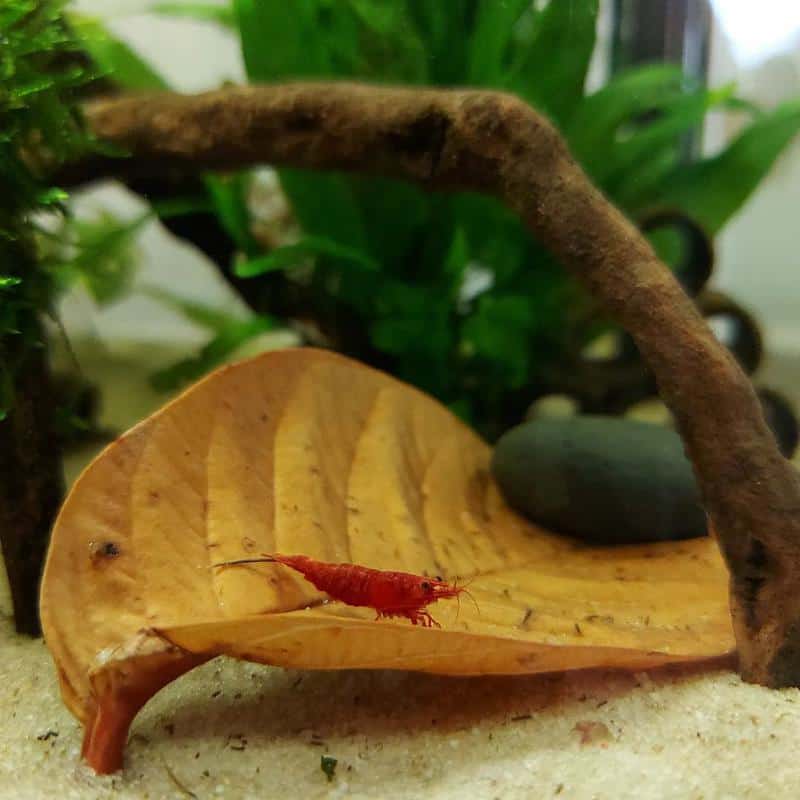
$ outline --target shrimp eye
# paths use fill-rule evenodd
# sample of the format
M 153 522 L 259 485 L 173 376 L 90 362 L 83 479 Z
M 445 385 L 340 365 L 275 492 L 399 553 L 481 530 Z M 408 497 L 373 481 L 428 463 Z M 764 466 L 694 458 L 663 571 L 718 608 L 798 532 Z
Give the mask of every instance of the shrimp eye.
M 421 587 L 424 592 L 428 592 L 432 591 L 432 584 L 428 581 L 422 581 L 420 585 L 421 585 Z

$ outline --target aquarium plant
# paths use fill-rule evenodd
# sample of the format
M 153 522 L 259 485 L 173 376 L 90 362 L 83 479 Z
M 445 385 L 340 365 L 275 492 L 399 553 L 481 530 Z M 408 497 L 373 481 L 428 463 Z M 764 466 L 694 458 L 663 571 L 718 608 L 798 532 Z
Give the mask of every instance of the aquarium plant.
M 210 344 L 200 356 L 157 376 L 158 385 L 171 389 L 211 368 L 245 338 L 262 332 L 270 324 L 294 324 L 307 342 L 332 347 L 395 374 L 438 397 L 491 439 L 519 420 L 536 395 L 559 388 L 566 363 L 571 374 L 583 370 L 582 349 L 612 327 L 595 305 L 513 215 L 493 200 L 470 194 L 438 197 L 399 181 L 279 168 L 278 177 L 296 223 L 277 235 L 259 235 L 260 222 L 251 202 L 255 172 L 247 171 L 180 182 L 132 180 L 129 185 L 155 200 L 190 195 L 209 210 L 165 221 L 170 230 L 206 251 L 262 323 L 232 332 L 212 328 Z M 631 219 L 644 225 L 664 209 L 710 236 L 718 233 L 749 196 L 800 126 L 800 102 L 789 102 L 768 113 L 738 99 L 731 85 L 707 88 L 685 77 L 678 66 L 663 64 L 636 67 L 614 76 L 601 90 L 586 94 L 586 77 L 596 38 L 597 0 L 539 3 L 524 0 L 454 0 L 450 2 L 357 0 L 301 0 L 290 15 L 275 3 L 235 0 L 228 6 L 158 2 L 153 10 L 208 20 L 230 27 L 239 37 L 248 78 L 253 83 L 297 79 L 333 78 L 427 86 L 466 85 L 511 91 L 547 114 L 563 133 L 575 157 L 595 182 Z M 165 87 L 164 82 L 126 46 L 104 33 L 96 22 L 83 21 L 94 30 L 88 44 L 100 64 L 122 86 L 139 89 Z M 744 117 L 742 133 L 721 153 L 689 163 L 685 160 L 684 135 L 699 126 L 712 109 Z M 680 270 L 680 249 L 671 233 L 653 225 L 650 235 L 664 257 Z

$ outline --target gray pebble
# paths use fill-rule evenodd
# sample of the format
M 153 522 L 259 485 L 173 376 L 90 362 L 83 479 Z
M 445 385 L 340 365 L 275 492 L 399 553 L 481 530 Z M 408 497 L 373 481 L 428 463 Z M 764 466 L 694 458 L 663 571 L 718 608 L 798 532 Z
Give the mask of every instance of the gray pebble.
M 685 456 L 680 436 L 669 428 L 613 417 L 577 416 L 572 418 L 536 420 L 511 429 L 497 442 L 492 461 L 493 474 L 509 504 L 525 516 L 547 528 L 595 544 L 619 544 L 691 538 L 707 534 L 707 523 L 690 463 Z

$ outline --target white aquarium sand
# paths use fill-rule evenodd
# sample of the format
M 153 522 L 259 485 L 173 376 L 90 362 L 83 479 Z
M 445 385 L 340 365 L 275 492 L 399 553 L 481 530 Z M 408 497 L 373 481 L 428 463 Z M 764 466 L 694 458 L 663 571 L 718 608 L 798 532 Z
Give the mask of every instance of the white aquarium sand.
M 13 635 L 7 591 L 0 573 L 0 800 L 127 798 L 138 800 L 169 798 L 224 798 L 270 800 L 274 798 L 420 798 L 470 800 L 563 798 L 684 800 L 796 798 L 800 795 L 800 758 L 796 755 L 800 724 L 800 689 L 772 691 L 743 683 L 733 671 L 719 669 L 665 670 L 636 675 L 602 672 L 500 679 L 450 679 L 399 672 L 298 672 L 218 658 L 188 674 L 158 694 L 139 715 L 132 728 L 124 772 L 100 779 L 78 761 L 82 729 L 61 703 L 53 664 L 43 642 Z M 131 363 L 95 364 L 88 358 L 83 361 L 90 375 L 96 371 L 111 392 L 103 422 L 115 426 L 147 412 L 163 399 L 141 391 L 142 376 Z M 323 754 L 338 759 L 335 775 L 329 782 L 319 765 Z M 70 460 L 72 476 L 89 452 Z M 800 385 L 796 369 L 790 385 Z M 777 372 L 787 382 L 789 369 Z
M 298 672 L 218 658 L 183 677 L 154 698 L 133 724 L 124 773 L 99 779 L 78 762 L 81 728 L 60 703 L 54 669 L 43 643 L 13 636 L 7 621 L 0 628 L 0 797 L 5 798 L 226 798 L 445 798 L 455 800 L 534 798 L 679 798 L 685 800 L 720 798 L 797 798 L 800 784 L 800 761 L 795 754 L 800 723 L 800 690 L 772 691 L 744 684 L 730 671 L 659 672 L 631 675 L 600 672 L 520 678 L 449 679 L 398 672 Z M 319 766 L 323 754 L 339 760 L 330 783 Z

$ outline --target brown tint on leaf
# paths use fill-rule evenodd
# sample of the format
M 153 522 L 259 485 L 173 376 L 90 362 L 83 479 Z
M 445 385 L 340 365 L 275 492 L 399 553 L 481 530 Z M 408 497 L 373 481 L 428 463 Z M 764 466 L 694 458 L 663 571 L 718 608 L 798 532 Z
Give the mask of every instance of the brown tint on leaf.
M 328 352 L 305 349 L 273 352 L 218 371 L 109 446 L 78 479 L 56 523 L 42 587 L 42 618 L 46 639 L 58 667 L 64 701 L 85 726 L 84 755 L 97 771 L 119 769 L 130 720 L 154 692 L 187 670 L 218 653 L 296 669 L 396 668 L 457 675 L 514 674 L 593 667 L 643 668 L 722 655 L 734 648 L 727 603 L 727 575 L 712 538 L 621 548 L 590 548 L 526 523 L 506 507 L 488 473 L 490 448 L 436 401 L 388 376 Z M 465 579 L 476 602 L 445 600 L 429 607 L 442 629 L 414 627 L 405 619 L 375 620 L 372 610 L 333 603 L 296 573 L 275 563 L 211 570 L 211 564 L 264 553 L 305 554 L 321 560 Z

